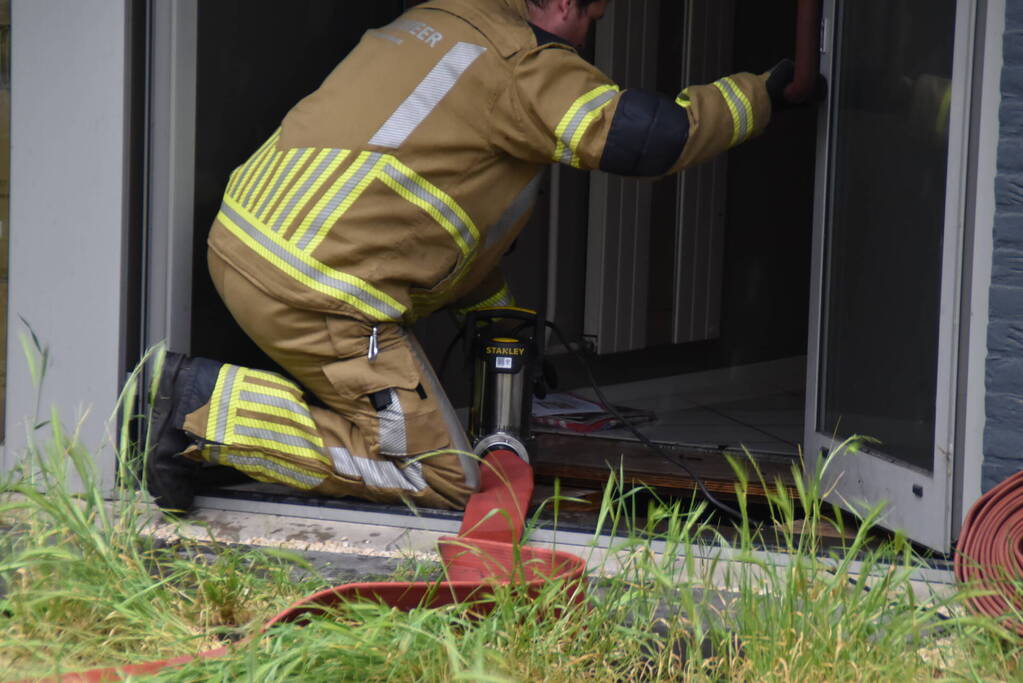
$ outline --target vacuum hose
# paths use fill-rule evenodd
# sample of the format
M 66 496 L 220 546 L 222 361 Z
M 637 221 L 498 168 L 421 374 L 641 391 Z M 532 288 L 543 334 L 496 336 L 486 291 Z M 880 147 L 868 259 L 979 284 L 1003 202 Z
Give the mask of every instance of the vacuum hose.
M 954 570 L 957 580 L 988 594 L 969 598 L 967 604 L 975 613 L 1003 620 L 1003 625 L 1023 636 L 1023 471 L 1020 471 L 986 493 L 973 505 L 964 523 L 954 558 Z

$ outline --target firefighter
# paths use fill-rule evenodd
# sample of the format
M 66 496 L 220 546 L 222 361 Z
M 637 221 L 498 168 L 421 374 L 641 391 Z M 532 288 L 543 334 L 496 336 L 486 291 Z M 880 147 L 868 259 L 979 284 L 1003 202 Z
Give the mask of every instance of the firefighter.
M 243 330 L 292 377 L 168 353 L 160 375 L 150 428 L 156 444 L 146 466 L 147 486 L 162 509 L 188 511 L 202 466 L 225 465 L 258 480 L 284 484 L 313 493 L 442 508 L 462 508 L 479 483 L 479 470 L 448 400 L 408 326 L 442 306 L 458 311 L 513 303 L 497 264 L 529 217 L 545 167 L 554 163 L 630 176 L 657 177 L 700 163 L 760 133 L 793 77 L 791 61 L 759 76 L 742 72 L 670 97 L 642 90 L 623 90 L 578 54 L 594 22 L 604 14 L 608 0 L 434 0 L 412 8 L 389 25 L 369 31 L 316 91 L 298 103 L 253 155 L 232 173 L 208 240 L 210 272 L 218 292 Z M 323 405 L 310 405 L 305 392 L 315 395 Z

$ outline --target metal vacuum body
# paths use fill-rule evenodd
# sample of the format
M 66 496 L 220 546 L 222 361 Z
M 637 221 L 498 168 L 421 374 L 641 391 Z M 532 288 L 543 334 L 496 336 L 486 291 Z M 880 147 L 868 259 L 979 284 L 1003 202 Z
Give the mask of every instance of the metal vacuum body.
M 471 312 L 466 319 L 466 336 L 472 361 L 472 401 L 470 406 L 469 437 L 476 455 L 481 456 L 494 449 L 509 449 L 529 463 L 529 453 L 533 446 L 530 428 L 532 398 L 541 352 L 540 322 L 536 312 L 522 308 L 500 307 Z

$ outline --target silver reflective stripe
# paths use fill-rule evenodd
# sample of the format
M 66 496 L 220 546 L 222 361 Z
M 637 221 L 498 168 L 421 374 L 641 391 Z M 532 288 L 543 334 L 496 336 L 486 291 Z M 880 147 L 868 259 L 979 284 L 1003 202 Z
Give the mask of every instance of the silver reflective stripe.
M 326 450 L 330 456 L 336 472 L 340 475 L 358 478 L 372 488 L 397 489 L 418 492 L 428 487 L 422 473 L 422 464 L 418 462 L 413 463 L 404 468 L 400 468 L 392 462 L 355 457 L 346 449 L 341 447 L 331 447 Z
M 422 463 L 417 461 L 399 469 L 405 479 L 410 483 L 414 490 L 418 491 L 426 489 L 428 486 L 422 473 Z
M 616 90 L 609 90 L 604 92 L 582 105 L 562 134 L 562 141 L 565 147 L 560 162 L 564 164 L 571 165 L 576 152 L 572 143 L 576 133 L 588 115 L 609 103 L 620 93 Z
M 308 228 L 298 244 L 299 249 L 304 250 L 309 244 L 320 232 L 324 225 L 336 208 L 348 198 L 371 171 L 382 156 L 380 153 L 373 153 L 364 159 L 358 169 L 334 195 Z
M 328 275 L 279 245 L 235 211 L 226 202 L 220 207 L 225 216 L 241 229 L 262 247 L 306 277 L 328 288 L 342 292 L 359 300 L 379 313 L 384 320 L 400 320 L 403 312 L 393 306 L 354 284 Z
M 506 235 L 528 212 L 536 202 L 543 176 L 541 171 L 531 180 L 506 209 L 500 218 L 489 230 L 484 242 L 484 249 L 500 242 Z
M 234 466 L 258 468 L 269 470 L 289 479 L 307 485 L 311 488 L 320 485 L 327 477 L 318 478 L 312 475 L 304 474 L 283 466 L 271 460 L 261 458 L 257 456 L 244 456 L 233 453 L 228 453 L 221 457 L 221 462 Z
M 262 405 L 284 409 L 297 414 L 312 418 L 306 406 L 295 401 L 281 397 L 261 394 L 255 392 L 243 390 L 240 394 L 240 398 L 245 401 Z
M 429 115 L 453 87 L 461 76 L 487 48 L 481 46 L 463 42 L 459 42 L 446 53 L 417 87 L 374 135 L 369 144 L 394 149 L 399 148 L 412 133 Z
M 220 443 L 226 443 L 226 433 L 230 412 L 230 400 L 233 393 L 233 389 L 239 369 L 239 366 L 227 365 L 227 373 L 224 379 L 224 385 L 221 391 L 221 397 L 218 408 L 217 430 L 214 436 L 214 440 Z
M 320 446 L 309 440 L 299 436 L 279 432 L 264 427 L 259 428 L 243 425 L 235 425 L 234 431 L 237 435 L 250 437 L 266 441 L 274 442 L 289 446 L 301 448 L 307 448 L 316 451 L 320 451 Z
M 278 175 L 273 187 L 264 199 L 259 208 L 254 215 L 261 216 L 268 207 L 268 205 L 276 197 L 281 185 L 290 175 L 294 168 L 305 155 L 299 150 L 294 150 L 294 152 L 283 170 Z
M 292 212 L 297 203 L 302 200 L 315 182 L 320 179 L 325 171 L 333 161 L 341 152 L 341 150 L 334 149 L 325 157 L 299 190 L 295 192 L 288 204 L 280 214 L 276 223 L 273 228 L 275 232 L 279 232 L 281 228 L 285 223 L 287 218 Z
M 457 230 L 463 241 L 470 251 L 474 248 L 476 241 L 469 227 L 455 211 L 443 201 L 425 189 L 412 179 L 393 166 L 389 164 L 384 167 L 384 172 L 414 196 L 428 203 L 449 221 Z
M 749 135 L 751 126 L 748 118 L 746 109 L 742 99 L 739 94 L 737 94 L 732 82 L 726 79 L 721 79 L 715 83 L 724 95 L 732 104 L 731 108 L 737 117 L 735 121 L 737 127 L 736 134 L 737 141 L 743 141 Z
M 367 33 L 374 36 L 387 40 L 397 45 L 403 44 L 403 40 L 377 29 L 370 29 Z
M 408 455 L 407 437 L 404 416 L 402 412 L 398 395 L 393 389 L 388 389 L 390 401 L 386 408 L 378 412 L 380 450 L 381 454 L 404 457 Z

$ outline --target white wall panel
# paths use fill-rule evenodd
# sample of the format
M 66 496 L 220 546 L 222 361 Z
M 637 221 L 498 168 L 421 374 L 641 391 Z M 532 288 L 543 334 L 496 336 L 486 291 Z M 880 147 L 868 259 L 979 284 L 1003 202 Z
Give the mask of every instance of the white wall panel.
M 94 450 L 106 439 L 106 421 L 112 411 L 120 385 L 121 335 L 122 240 L 125 217 L 126 114 L 126 3 L 118 0 L 13 0 L 10 320 L 9 371 L 4 468 L 14 465 L 25 444 L 25 419 L 34 411 L 35 393 L 18 340 L 25 318 L 50 350 L 50 363 L 40 402 L 44 414 L 55 404 L 68 426 L 88 414 L 81 428 L 82 440 Z M 101 461 L 105 484 L 113 483 L 114 460 L 108 448 Z

